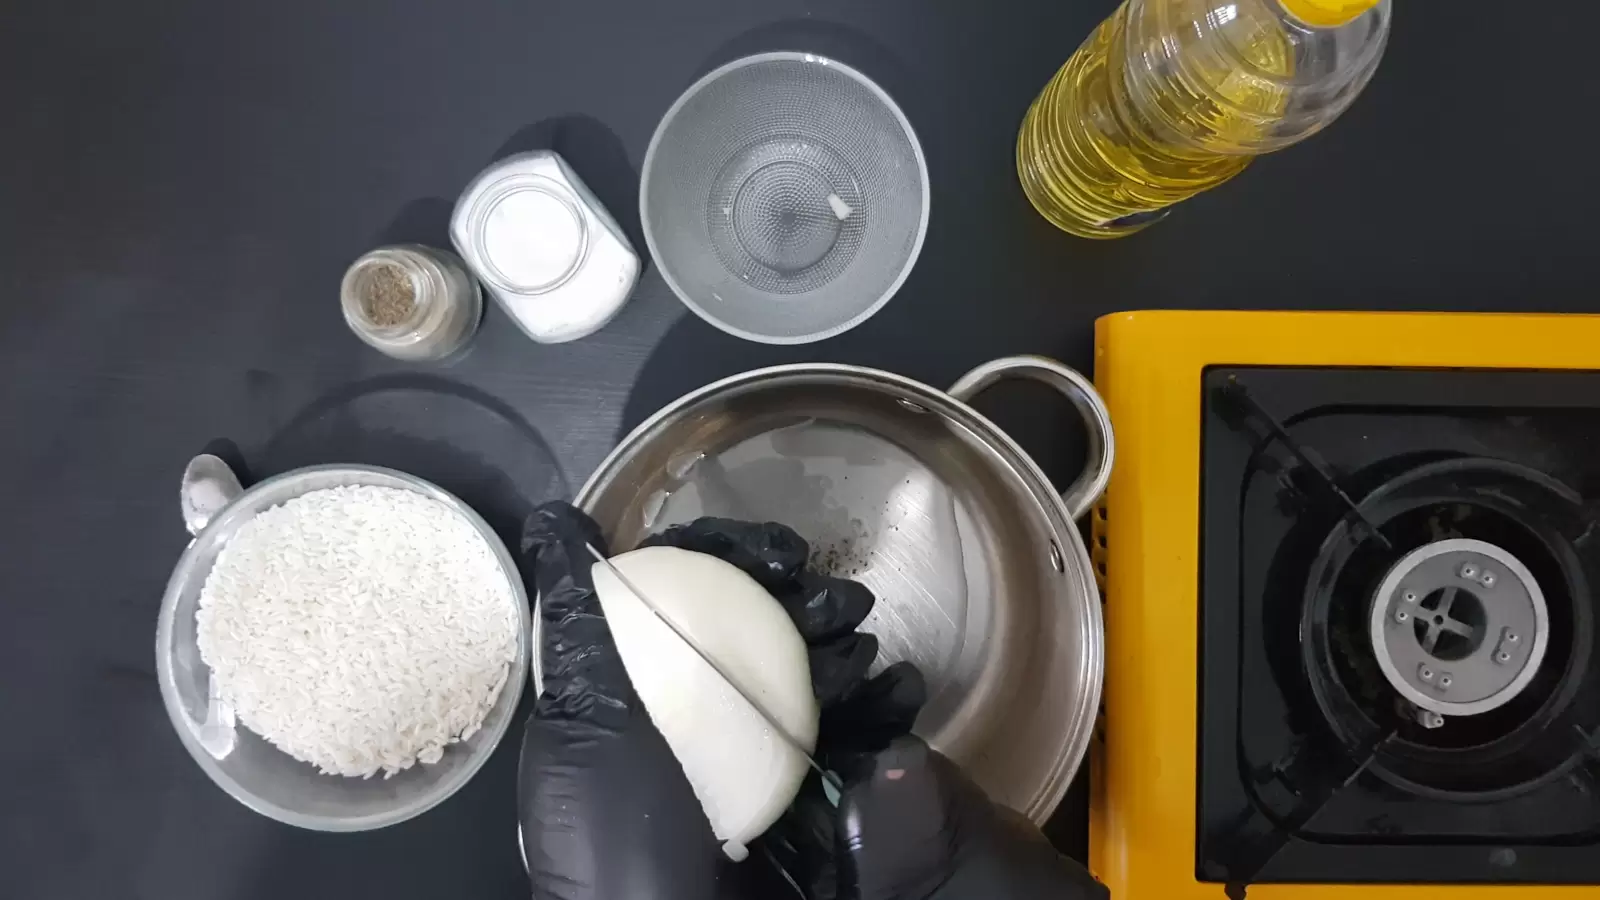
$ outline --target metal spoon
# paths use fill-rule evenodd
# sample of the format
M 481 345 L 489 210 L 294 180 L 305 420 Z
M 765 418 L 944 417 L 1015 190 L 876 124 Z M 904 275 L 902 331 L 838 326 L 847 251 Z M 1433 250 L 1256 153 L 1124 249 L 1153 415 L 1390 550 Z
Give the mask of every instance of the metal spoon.
M 200 454 L 191 459 L 185 469 L 180 490 L 180 500 L 184 523 L 191 535 L 199 535 L 216 515 L 243 493 L 243 488 L 237 476 L 223 460 L 213 454 Z

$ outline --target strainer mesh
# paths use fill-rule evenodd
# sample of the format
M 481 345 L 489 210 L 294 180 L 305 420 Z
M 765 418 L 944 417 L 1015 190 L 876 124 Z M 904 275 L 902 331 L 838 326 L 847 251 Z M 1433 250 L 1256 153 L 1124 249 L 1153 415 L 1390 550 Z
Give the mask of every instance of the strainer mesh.
M 840 329 L 885 299 L 914 259 L 925 223 L 925 177 L 920 149 L 902 118 L 872 85 L 837 63 L 797 54 L 769 54 L 744 60 L 692 89 L 660 126 L 645 173 L 644 220 L 659 267 L 687 303 L 737 330 L 786 339 L 816 338 Z

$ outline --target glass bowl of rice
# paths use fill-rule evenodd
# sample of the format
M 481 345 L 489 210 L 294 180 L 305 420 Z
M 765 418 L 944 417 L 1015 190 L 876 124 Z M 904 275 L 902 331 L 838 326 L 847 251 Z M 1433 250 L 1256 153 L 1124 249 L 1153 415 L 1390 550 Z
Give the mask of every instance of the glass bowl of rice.
M 184 552 L 167 586 L 159 616 L 156 649 L 158 679 L 166 709 L 184 746 L 213 781 L 245 806 L 287 824 L 320 831 L 367 831 L 407 820 L 446 800 L 476 773 L 506 734 L 528 675 L 533 619 L 519 571 L 503 543 L 474 511 L 449 493 L 412 475 L 376 467 L 339 465 L 303 468 L 268 479 L 244 491 L 211 517 Z

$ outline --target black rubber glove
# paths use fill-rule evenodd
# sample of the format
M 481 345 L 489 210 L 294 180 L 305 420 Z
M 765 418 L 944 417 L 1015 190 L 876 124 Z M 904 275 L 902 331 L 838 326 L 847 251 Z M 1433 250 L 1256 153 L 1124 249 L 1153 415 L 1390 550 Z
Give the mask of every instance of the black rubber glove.
M 519 810 L 522 842 L 535 898 L 677 898 L 701 900 L 715 895 L 717 844 L 679 765 L 633 691 L 595 598 L 585 541 L 606 553 L 605 543 L 592 521 L 556 506 L 538 509 L 525 525 L 521 549 L 531 560 L 542 625 L 541 650 L 544 690 L 525 728 L 519 775 Z
M 1019 814 L 994 804 L 955 764 L 915 737 L 902 737 L 872 759 L 865 769 L 853 773 L 839 809 L 839 896 L 855 900 L 1106 900 L 1110 894 L 1082 866 L 1054 851 L 1037 828 Z
M 737 866 L 727 862 L 678 763 L 634 692 L 595 597 L 586 542 L 607 553 L 596 525 L 570 506 L 560 503 L 543 505 L 526 523 L 521 547 L 540 599 L 544 691 L 526 725 L 519 776 L 519 812 L 534 897 L 567 900 L 688 900 L 782 898 L 794 892 L 770 861 L 782 858 L 785 874 L 802 884 L 833 883 L 831 815 L 825 832 L 781 824 L 774 828 L 776 852 L 755 848 L 758 858 Z M 646 543 L 674 545 L 718 556 L 748 572 L 781 602 L 809 644 L 814 686 L 824 707 L 817 756 L 868 754 L 908 731 L 924 699 L 920 675 L 909 665 L 892 666 L 870 680 L 864 677 L 876 654 L 876 639 L 853 631 L 872 609 L 873 595 L 857 583 L 807 573 L 808 545 L 786 526 L 705 519 L 655 536 Z M 785 818 L 813 807 L 803 797 Z

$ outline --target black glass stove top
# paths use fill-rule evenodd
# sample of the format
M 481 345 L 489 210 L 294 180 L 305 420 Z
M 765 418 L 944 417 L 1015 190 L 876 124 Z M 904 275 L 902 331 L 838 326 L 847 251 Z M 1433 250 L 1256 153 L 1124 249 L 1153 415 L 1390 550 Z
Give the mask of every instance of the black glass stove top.
M 1196 876 L 1243 893 L 1251 882 L 1600 884 L 1600 516 L 1600 373 L 1240 367 L 1207 369 L 1203 383 L 1201 638 Z M 1485 679 L 1493 683 L 1492 709 L 1451 702 Z

